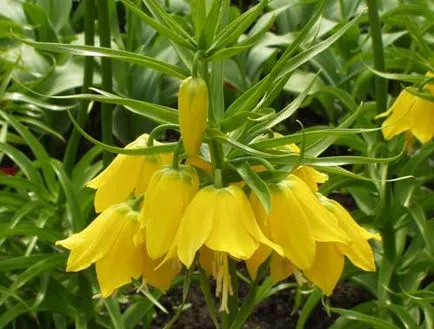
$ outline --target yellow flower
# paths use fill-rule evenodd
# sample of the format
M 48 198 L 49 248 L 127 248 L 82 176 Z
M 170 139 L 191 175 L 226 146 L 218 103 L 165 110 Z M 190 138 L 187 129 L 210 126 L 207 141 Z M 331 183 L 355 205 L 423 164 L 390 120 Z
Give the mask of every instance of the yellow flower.
M 165 255 L 169 249 L 175 237 L 178 228 L 185 211 L 190 202 L 199 189 L 199 179 L 196 171 L 193 167 L 181 165 L 177 169 L 167 166 L 155 172 L 150 181 L 142 207 L 139 218 L 141 225 L 141 230 L 135 238 L 137 242 L 142 242 L 145 238 L 148 254 L 153 259 L 157 259 Z
M 311 267 L 315 258 L 316 241 L 329 242 L 339 242 L 345 244 L 349 243 L 350 239 L 338 225 L 336 219 L 320 204 L 315 195 L 303 181 L 298 177 L 294 175 L 289 175 L 288 178 L 276 184 L 270 186 L 272 201 L 272 205 L 271 212 L 267 215 L 261 203 L 255 194 L 252 194 L 250 201 L 259 224 L 264 233 L 269 239 L 283 248 L 285 257 L 299 269 L 307 269 Z M 262 257 L 256 255 L 255 260 L 256 264 L 251 264 L 252 269 L 258 266 L 270 254 L 265 251 L 260 250 Z
M 177 258 L 189 268 L 192 264 L 196 254 L 200 250 L 209 250 L 208 263 L 212 263 L 214 267 L 214 276 L 217 282 L 217 293 L 222 296 L 221 311 L 227 311 L 227 299 L 231 291 L 230 275 L 228 268 L 228 257 L 238 260 L 245 260 L 251 257 L 261 243 L 266 245 L 282 255 L 281 248 L 267 239 L 261 231 L 256 221 L 248 200 L 241 188 L 233 185 L 223 188 L 216 188 L 212 186 L 208 186 L 200 190 L 193 199 L 187 209 L 182 220 L 173 245 L 165 259 Z
M 178 99 L 178 109 L 180 130 L 185 150 L 189 156 L 194 156 L 198 154 L 205 130 L 208 113 L 209 100 L 208 99 L 208 89 L 204 80 L 200 78 L 189 77 L 180 84 Z
M 344 266 L 344 255 L 356 266 L 365 271 L 375 271 L 375 265 L 373 252 L 368 242 L 369 239 L 374 239 L 381 240 L 380 235 L 369 232 L 357 224 L 348 212 L 336 201 L 320 196 L 320 201 L 337 220 L 339 225 L 351 239 L 352 243 L 347 245 L 338 243 L 317 243 L 317 254 L 313 266 L 304 272 L 307 278 L 323 290 L 326 295 L 330 295 L 335 287 L 342 273 Z
M 84 230 L 56 243 L 56 244 L 71 250 L 67 263 L 67 271 L 75 272 L 86 268 L 95 262 L 97 277 L 101 291 L 102 298 L 111 295 L 118 288 L 130 282 L 132 278 L 137 278 L 144 274 L 145 282 L 148 277 L 150 283 L 163 290 L 168 288 L 167 282 L 169 277 L 173 278 L 175 270 L 170 267 L 170 263 L 156 271 L 152 270 L 157 264 L 150 261 L 145 248 L 134 244 L 133 237 L 139 228 L 138 215 L 126 202 L 112 206 L 104 211 Z
M 421 143 L 428 143 L 434 136 L 434 102 L 422 98 L 412 94 L 404 89 L 398 97 L 390 109 L 386 112 L 378 116 L 379 117 L 389 116 L 382 124 L 382 130 L 384 138 L 388 140 L 401 133 L 409 130 Z M 434 95 L 434 83 L 425 85 L 425 88 Z M 430 72 L 426 75 L 431 78 L 434 74 Z
M 208 186 L 200 190 L 193 199 L 187 208 L 182 220 L 173 246 L 176 251 L 178 257 L 188 268 L 192 264 L 196 253 L 203 245 L 215 251 L 224 252 L 237 259 L 249 259 L 258 247 L 261 242 L 280 252 L 281 248 L 267 239 L 262 232 L 256 222 L 254 215 L 247 198 L 241 188 L 232 185 L 224 188 L 216 188 L 213 186 Z
M 163 163 L 167 163 L 171 159 L 167 155 L 160 157 L 159 155 L 143 156 L 137 156 L 118 154 L 107 168 L 96 177 L 87 183 L 87 186 L 96 190 L 94 203 L 96 212 L 98 213 L 106 209 L 112 205 L 121 202 L 126 201 L 131 194 L 140 195 L 145 191 L 152 175 Z M 148 135 L 144 134 L 125 147 L 127 149 L 142 148 L 146 146 Z

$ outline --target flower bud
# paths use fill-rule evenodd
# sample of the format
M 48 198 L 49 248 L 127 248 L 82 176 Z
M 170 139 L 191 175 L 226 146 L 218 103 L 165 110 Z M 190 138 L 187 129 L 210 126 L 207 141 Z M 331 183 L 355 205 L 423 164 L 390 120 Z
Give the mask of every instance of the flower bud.
M 181 83 L 178 98 L 178 106 L 180 130 L 186 152 L 190 157 L 198 154 L 205 130 L 208 113 L 209 100 L 208 99 L 208 89 L 204 80 L 200 78 L 189 77 Z

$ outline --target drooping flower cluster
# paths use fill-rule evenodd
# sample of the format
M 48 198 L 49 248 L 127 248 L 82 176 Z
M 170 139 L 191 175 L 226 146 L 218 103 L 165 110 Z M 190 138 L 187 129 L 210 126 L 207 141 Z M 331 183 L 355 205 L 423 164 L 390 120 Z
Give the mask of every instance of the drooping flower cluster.
M 189 137 L 185 139 L 188 158 L 185 164 L 175 162 L 170 165 L 171 156 L 152 155 L 148 156 L 118 155 L 102 173 L 88 183 L 89 187 L 96 189 L 95 210 L 101 213 L 86 229 L 56 243 L 71 250 L 67 266 L 67 271 L 79 271 L 95 263 L 102 296 L 106 297 L 133 279 L 142 278 L 145 282 L 162 290 L 168 289 L 173 279 L 183 267 L 200 266 L 216 280 L 216 294 L 221 297 L 221 311 L 228 311 L 228 298 L 233 292 L 229 262 L 245 262 L 252 278 L 256 277 L 260 265 L 270 258 L 270 270 L 272 278 L 277 282 L 294 273 L 298 273 L 323 290 L 324 294 L 331 294 L 343 270 L 345 256 L 355 265 L 366 271 L 375 271 L 374 257 L 368 240 L 380 237 L 361 228 L 345 209 L 336 202 L 318 194 L 318 183 L 326 182 L 327 176 L 308 166 L 300 166 L 280 182 L 268 183 L 271 194 L 271 211 L 267 213 L 258 196 L 238 182 L 224 184 L 217 178 L 214 185 L 202 186 L 196 168 L 211 173 L 211 164 L 197 156 L 203 133 L 203 121 L 197 134 L 188 129 Z M 125 148 L 146 147 L 148 135 L 143 135 Z M 294 144 L 284 146 L 282 150 L 298 153 L 300 149 Z M 203 104 L 191 99 L 184 100 L 190 104 Z M 265 171 L 265 167 L 251 167 L 258 172 Z M 201 90 L 198 97 L 206 98 Z M 206 115 L 199 115 L 202 120 L 206 120 Z M 184 140 L 183 128 L 181 121 L 181 133 Z
M 388 111 L 378 116 L 381 117 L 388 116 L 382 125 L 382 130 L 384 137 L 388 140 L 404 132 L 409 132 L 417 138 L 422 143 L 426 143 L 433 139 L 434 135 L 434 102 L 417 96 L 405 90 L 403 90 Z M 430 92 L 434 97 L 434 83 L 429 83 L 425 85 L 425 91 Z M 425 75 L 428 77 L 434 77 L 433 73 L 429 72 Z

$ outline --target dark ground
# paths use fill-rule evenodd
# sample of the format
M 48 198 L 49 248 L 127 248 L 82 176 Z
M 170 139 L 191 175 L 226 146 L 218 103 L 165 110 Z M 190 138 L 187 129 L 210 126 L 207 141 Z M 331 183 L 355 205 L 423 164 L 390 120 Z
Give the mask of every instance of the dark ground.
M 243 329 L 292 329 L 296 327 L 299 311 L 293 312 L 295 289 L 286 289 L 277 293 L 256 307 Z M 213 325 L 208 312 L 205 301 L 198 286 L 193 286 L 188 297 L 189 308 L 183 312 L 182 316 L 174 326 L 173 329 L 214 329 Z M 330 299 L 330 305 L 335 307 L 350 308 L 371 298 L 368 292 L 363 289 L 348 282 L 341 282 L 336 288 Z M 175 312 L 175 308 L 180 302 L 182 294 L 182 288 L 171 291 L 169 295 L 163 297 L 159 300 L 172 314 L 169 316 L 159 312 L 151 327 L 153 329 L 159 329 L 163 328 L 165 323 L 170 320 Z M 327 329 L 337 317 L 333 315 L 329 316 L 323 309 L 323 307 L 320 302 L 312 313 L 305 327 L 309 329 Z

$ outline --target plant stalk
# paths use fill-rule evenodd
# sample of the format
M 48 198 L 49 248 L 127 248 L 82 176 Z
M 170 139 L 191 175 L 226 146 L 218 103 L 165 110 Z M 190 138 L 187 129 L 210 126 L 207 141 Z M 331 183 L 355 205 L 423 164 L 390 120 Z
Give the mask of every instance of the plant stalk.
M 378 11 L 378 4 L 377 0 L 366 0 L 368 8 L 369 23 L 372 42 L 374 67 L 377 71 L 384 72 L 385 68 L 384 54 L 380 21 Z M 385 111 L 387 106 L 387 81 L 383 78 L 377 75 L 375 77 L 375 97 L 376 101 L 377 113 L 381 113 Z
M 69 140 L 66 149 L 63 161 L 65 172 L 70 176 L 75 162 L 78 147 L 81 136 L 78 130 L 73 129 Z M 85 45 L 93 46 L 94 42 L 95 28 L 94 30 L 95 12 L 95 4 L 94 0 L 85 0 L 85 13 L 84 23 Z M 84 57 L 84 68 L 83 83 L 81 89 L 81 93 L 87 93 L 93 82 L 93 77 L 94 57 Z M 87 118 L 87 109 L 89 101 L 84 100 L 80 102 L 80 107 L 76 119 L 77 123 L 83 128 Z
M 97 0 L 99 30 L 100 46 L 110 48 L 111 41 L 109 4 L 109 0 Z M 107 103 L 101 103 L 102 140 L 104 144 L 113 145 L 113 137 L 112 133 L 113 119 L 112 105 Z M 102 89 L 108 92 L 112 92 L 112 66 L 111 59 L 107 57 L 101 57 L 101 64 Z M 112 156 L 109 152 L 103 152 L 103 163 L 105 167 L 111 162 Z

